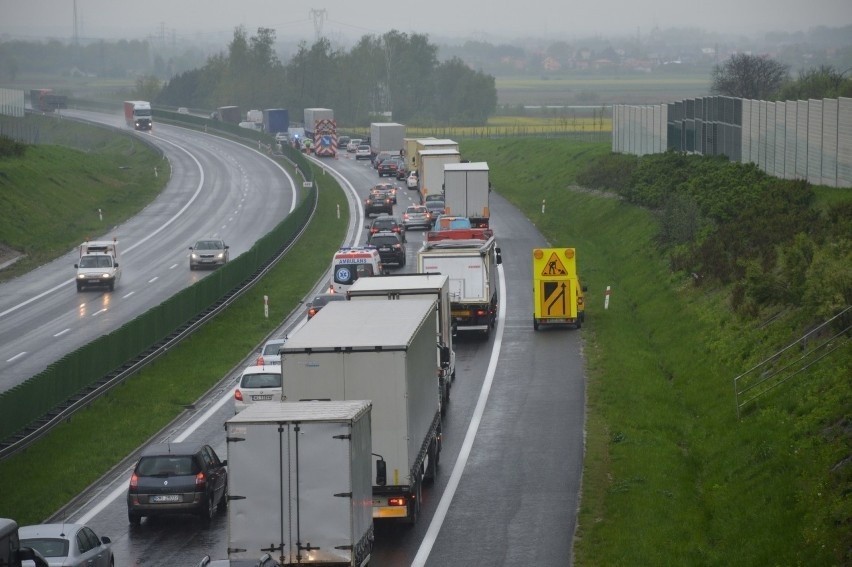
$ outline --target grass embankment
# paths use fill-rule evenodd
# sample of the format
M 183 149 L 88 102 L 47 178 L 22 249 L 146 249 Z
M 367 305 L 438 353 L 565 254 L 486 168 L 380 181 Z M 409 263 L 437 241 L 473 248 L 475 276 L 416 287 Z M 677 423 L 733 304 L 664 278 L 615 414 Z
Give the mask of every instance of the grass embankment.
M 320 188 L 319 207 L 315 220 L 291 252 L 258 285 L 237 301 L 223 314 L 140 373 L 60 426 L 26 451 L 0 463 L 0 516 L 15 518 L 21 525 L 42 522 L 172 420 L 242 361 L 245 356 L 278 326 L 292 309 L 296 308 L 328 266 L 328 260 L 343 240 L 348 222 L 346 199 L 337 183 L 317 170 L 315 174 Z M 270 311 L 268 320 L 263 317 L 263 295 L 269 296 Z M 343 210 L 339 221 L 336 214 L 338 204 Z
M 71 250 L 88 237 L 109 236 L 110 230 L 133 216 L 157 196 L 170 177 L 169 162 L 158 152 L 131 135 L 53 117 L 30 116 L 25 119 L 0 117 L 2 130 L 40 144 L 26 146 L 25 157 L 0 157 L 0 242 L 24 255 L 12 266 L 0 271 L 0 282 L 29 271 Z
M 744 319 L 730 312 L 725 288 L 695 288 L 686 274 L 674 274 L 656 244 L 657 216 L 616 198 L 570 188 L 575 175 L 592 156 L 606 154 L 609 148 L 554 140 L 463 141 L 461 150 L 467 159 L 489 161 L 493 186 L 528 215 L 554 246 L 576 246 L 580 272 L 589 288 L 585 337 L 588 375 L 587 444 L 575 558 L 579 565 L 829 565 L 850 561 L 849 440 L 849 346 L 784 384 L 738 421 L 731 379 L 786 344 L 797 331 L 794 318 L 782 316 L 772 321 Z M 605 288 L 612 285 L 611 306 L 603 310 Z M 547 199 L 546 215 L 541 214 L 541 199 Z

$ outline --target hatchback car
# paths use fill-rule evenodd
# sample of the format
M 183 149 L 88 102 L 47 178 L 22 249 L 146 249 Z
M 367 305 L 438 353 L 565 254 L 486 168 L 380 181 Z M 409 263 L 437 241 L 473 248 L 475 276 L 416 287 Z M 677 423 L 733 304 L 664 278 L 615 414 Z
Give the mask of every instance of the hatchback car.
M 372 164 L 375 169 L 378 169 L 384 161 L 395 156 L 389 152 L 379 152 L 372 161 Z
M 221 460 L 210 445 L 194 442 L 154 444 L 144 449 L 131 475 L 127 496 L 128 516 L 130 524 L 139 525 L 143 517 L 188 513 L 198 515 L 205 526 L 209 525 L 217 510 L 224 510 L 227 506 L 227 460 Z
M 363 140 L 361 139 L 353 138 L 348 142 L 346 149 L 348 153 L 355 153 L 356 149 L 362 144 Z
M 196 242 L 193 246 L 189 247 L 190 253 L 189 265 L 191 270 L 203 267 L 209 267 L 213 268 L 226 264 L 229 258 L 229 247 L 222 239 L 203 239 Z
M 371 155 L 371 149 L 369 145 L 361 145 L 356 148 L 355 153 L 356 160 L 366 159 L 370 159 Z
M 427 200 L 424 205 L 429 211 L 432 218 L 433 223 L 436 218 L 441 215 L 445 213 L 445 205 L 444 201 L 440 200 Z
M 403 214 L 403 224 L 406 230 L 407 230 L 413 227 L 428 229 L 432 226 L 432 219 L 431 215 L 426 207 L 422 205 L 410 205 Z
M 315 296 L 307 305 L 307 318 L 310 319 L 316 315 L 322 308 L 330 302 L 337 301 L 344 301 L 347 299 L 345 295 L 340 293 L 326 293 Z
M 286 338 L 277 338 L 266 341 L 261 349 L 260 353 L 256 360 L 255 365 L 261 366 L 265 365 L 269 366 L 276 365 L 280 365 L 280 359 L 279 350 L 282 345 L 286 342 Z
M 389 215 L 381 215 L 373 220 L 369 228 L 368 242 L 366 243 L 370 244 L 370 237 L 374 234 L 384 231 L 389 231 L 399 234 L 403 243 L 406 243 L 405 227 L 401 221 L 397 218 Z
M 19 528 L 18 533 L 21 546 L 36 550 L 45 558 L 50 566 L 65 566 L 114 567 L 115 563 L 110 537 L 98 537 L 92 529 L 82 524 L 61 523 L 24 526 Z
M 408 175 L 406 179 L 406 182 L 408 189 L 417 189 L 419 184 L 419 178 L 418 174 L 416 170 L 412 170 Z
M 383 231 L 370 235 L 368 243 L 377 248 L 383 264 L 395 264 L 399 266 L 406 266 L 406 249 L 400 234 L 396 232 L 387 231 Z
M 282 371 L 280 365 L 256 366 L 250 366 L 244 369 L 238 385 L 234 391 L 234 404 L 235 414 L 254 403 L 261 401 L 281 401 L 282 391 Z
M 348 145 L 351 140 L 351 138 L 347 136 L 339 136 L 337 141 L 337 145 L 338 149 L 345 149 L 349 146 Z
M 389 176 L 396 177 L 398 170 L 402 163 L 401 158 L 391 158 L 382 159 L 377 168 L 378 176 L 380 177 Z

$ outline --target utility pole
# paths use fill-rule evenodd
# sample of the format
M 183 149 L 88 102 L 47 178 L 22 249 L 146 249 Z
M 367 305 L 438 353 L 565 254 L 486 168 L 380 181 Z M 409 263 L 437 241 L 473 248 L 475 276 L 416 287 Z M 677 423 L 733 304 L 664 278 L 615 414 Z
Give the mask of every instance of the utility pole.
M 322 29 L 324 21 L 327 19 L 327 12 L 324 8 L 322 9 L 312 9 L 309 11 L 309 15 L 313 21 L 315 32 L 315 41 L 319 41 L 322 36 Z
M 77 10 L 77 0 L 73 0 L 73 41 L 74 45 L 79 45 L 78 15 Z

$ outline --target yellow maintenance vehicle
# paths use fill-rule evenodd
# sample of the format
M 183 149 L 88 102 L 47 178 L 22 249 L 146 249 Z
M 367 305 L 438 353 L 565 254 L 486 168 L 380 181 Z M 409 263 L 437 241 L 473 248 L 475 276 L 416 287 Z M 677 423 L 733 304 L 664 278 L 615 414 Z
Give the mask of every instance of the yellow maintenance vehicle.
M 540 325 L 572 325 L 577 329 L 581 328 L 585 316 L 584 293 L 588 288 L 581 286 L 576 267 L 576 252 L 574 248 L 535 248 L 533 252 L 533 328 L 538 331 Z

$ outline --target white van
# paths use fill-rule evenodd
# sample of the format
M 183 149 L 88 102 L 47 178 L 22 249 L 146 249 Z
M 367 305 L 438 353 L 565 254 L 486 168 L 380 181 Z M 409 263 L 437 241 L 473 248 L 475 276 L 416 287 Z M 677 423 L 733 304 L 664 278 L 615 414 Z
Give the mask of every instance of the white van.
M 333 293 L 345 293 L 354 282 L 359 278 L 382 274 L 383 266 L 376 246 L 361 246 L 359 247 L 348 247 L 339 249 L 334 255 L 332 265 L 332 280 L 329 291 Z

